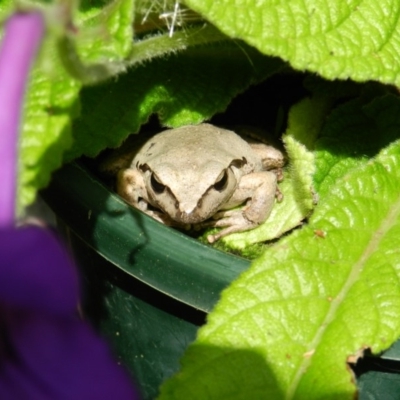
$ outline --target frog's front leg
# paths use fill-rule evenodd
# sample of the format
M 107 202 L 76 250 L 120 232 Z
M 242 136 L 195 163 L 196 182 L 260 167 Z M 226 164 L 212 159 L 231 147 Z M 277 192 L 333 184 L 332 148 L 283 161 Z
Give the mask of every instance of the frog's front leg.
M 123 169 L 118 172 L 116 182 L 116 192 L 134 207 L 142 211 L 156 220 L 168 226 L 176 226 L 173 220 L 167 215 L 161 211 L 158 211 L 150 208 L 151 205 L 148 198 L 143 176 L 138 170 L 131 168 Z
M 214 221 L 208 221 L 202 226 L 226 228 L 213 235 L 208 235 L 207 240 L 212 243 L 229 234 L 248 230 L 253 228 L 266 221 L 271 212 L 274 204 L 277 191 L 277 177 L 274 172 L 266 171 L 247 174 L 241 178 L 239 185 L 232 197 L 224 207 L 225 209 L 237 206 L 246 202 L 245 206 L 241 209 L 219 211 L 213 217 Z

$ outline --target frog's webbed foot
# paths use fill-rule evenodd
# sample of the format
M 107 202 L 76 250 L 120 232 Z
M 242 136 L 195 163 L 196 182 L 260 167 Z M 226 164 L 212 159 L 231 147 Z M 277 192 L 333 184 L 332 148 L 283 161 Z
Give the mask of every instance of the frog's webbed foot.
M 221 211 L 217 213 L 213 216 L 213 220 L 205 222 L 201 226 L 204 228 L 209 227 L 226 228 L 214 234 L 211 234 L 207 236 L 208 243 L 213 243 L 223 237 L 232 233 L 246 231 L 258 226 L 258 223 L 250 220 L 247 218 L 245 212 L 242 210 L 227 210 L 225 211 Z

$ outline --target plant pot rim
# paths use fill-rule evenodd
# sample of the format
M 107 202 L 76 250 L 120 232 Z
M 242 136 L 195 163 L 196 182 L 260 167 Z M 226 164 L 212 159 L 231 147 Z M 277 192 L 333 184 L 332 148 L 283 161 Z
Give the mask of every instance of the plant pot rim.
M 54 174 L 50 186 L 41 192 L 42 196 L 60 220 L 68 226 L 79 238 L 114 265 L 148 285 L 176 299 L 197 309 L 207 312 L 211 309 L 219 298 L 220 292 L 234 279 L 250 265 L 249 261 L 210 247 L 176 230 L 165 226 L 129 205 L 107 187 L 83 165 L 75 162 L 66 165 Z

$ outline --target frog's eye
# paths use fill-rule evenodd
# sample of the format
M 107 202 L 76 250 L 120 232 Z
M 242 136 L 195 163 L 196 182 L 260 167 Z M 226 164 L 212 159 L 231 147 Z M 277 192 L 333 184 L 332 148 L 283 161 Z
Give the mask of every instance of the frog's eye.
M 159 194 L 163 193 L 166 187 L 165 185 L 160 182 L 154 173 L 152 173 L 151 176 L 150 181 L 152 188 L 153 189 L 155 193 Z
M 227 184 L 228 180 L 228 174 L 227 170 L 224 170 L 218 177 L 216 181 L 213 186 L 214 186 L 214 189 L 220 192 L 223 191 Z

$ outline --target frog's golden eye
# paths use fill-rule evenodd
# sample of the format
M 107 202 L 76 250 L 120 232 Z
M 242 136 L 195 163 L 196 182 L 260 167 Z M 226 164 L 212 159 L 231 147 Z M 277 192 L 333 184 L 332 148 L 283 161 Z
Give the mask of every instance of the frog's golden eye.
M 224 170 L 218 177 L 216 181 L 213 186 L 215 190 L 219 191 L 220 193 L 226 187 L 228 180 L 228 171 L 226 170 Z
M 155 193 L 159 194 L 163 193 L 166 187 L 165 185 L 160 182 L 154 173 L 152 173 L 151 176 L 150 181 L 152 188 L 153 189 Z

